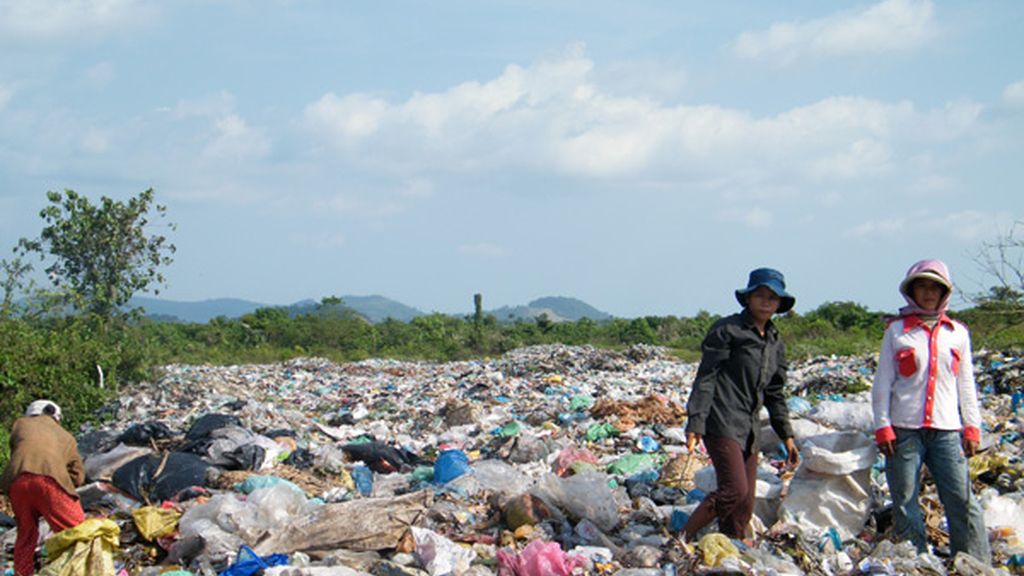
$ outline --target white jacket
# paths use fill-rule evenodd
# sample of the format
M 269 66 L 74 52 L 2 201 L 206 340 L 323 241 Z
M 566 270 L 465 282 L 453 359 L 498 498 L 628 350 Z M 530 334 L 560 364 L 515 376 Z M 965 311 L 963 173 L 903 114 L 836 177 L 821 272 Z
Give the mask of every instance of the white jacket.
M 980 441 L 981 420 L 974 374 L 969 331 L 963 324 L 952 320 L 943 314 L 932 329 L 916 316 L 903 317 L 891 323 L 885 333 L 872 392 L 876 441 L 880 443 L 895 439 L 892 427 L 915 429 L 962 430 L 966 439 Z

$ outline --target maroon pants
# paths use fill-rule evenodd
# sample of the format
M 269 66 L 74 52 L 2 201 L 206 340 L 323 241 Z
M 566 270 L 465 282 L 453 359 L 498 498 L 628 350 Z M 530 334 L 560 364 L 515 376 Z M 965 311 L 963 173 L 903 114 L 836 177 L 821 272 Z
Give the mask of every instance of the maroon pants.
M 734 439 L 715 436 L 703 436 L 703 443 L 711 459 L 717 478 L 717 489 L 705 498 L 690 517 L 684 529 L 687 540 L 692 540 L 697 532 L 717 517 L 720 532 L 731 538 L 741 539 L 746 536 L 746 531 L 753 513 L 756 490 L 756 478 L 758 454 L 750 437 L 745 448 Z
M 53 479 L 48 476 L 25 473 L 21 473 L 12 483 L 9 490 L 9 498 L 16 518 L 17 530 L 14 552 L 15 572 L 17 576 L 32 576 L 34 572 L 34 553 L 39 538 L 38 523 L 40 517 L 45 518 L 54 533 L 76 526 L 85 520 L 85 515 L 79 500 L 69 494 Z

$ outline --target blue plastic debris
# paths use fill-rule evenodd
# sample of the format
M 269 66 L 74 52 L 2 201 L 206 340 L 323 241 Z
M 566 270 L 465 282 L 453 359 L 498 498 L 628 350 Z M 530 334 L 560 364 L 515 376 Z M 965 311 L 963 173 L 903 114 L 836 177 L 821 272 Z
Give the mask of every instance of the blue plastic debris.
M 670 519 L 670 532 L 678 532 L 682 531 L 689 519 L 689 514 L 680 509 L 673 509 Z
M 353 468 L 351 473 L 354 482 L 359 493 L 367 496 L 372 494 L 373 486 L 373 473 L 366 465 L 358 465 Z

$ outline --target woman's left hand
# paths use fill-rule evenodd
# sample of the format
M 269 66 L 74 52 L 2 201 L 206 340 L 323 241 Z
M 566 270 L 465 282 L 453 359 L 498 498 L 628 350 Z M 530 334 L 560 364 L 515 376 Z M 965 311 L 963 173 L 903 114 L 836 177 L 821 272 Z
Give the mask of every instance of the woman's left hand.
M 977 453 L 979 446 L 979 442 L 971 440 L 965 438 L 961 440 L 964 453 L 968 458 L 973 457 Z
M 796 468 L 800 461 L 799 452 L 793 438 L 787 438 L 784 443 L 787 453 L 786 463 L 789 468 Z

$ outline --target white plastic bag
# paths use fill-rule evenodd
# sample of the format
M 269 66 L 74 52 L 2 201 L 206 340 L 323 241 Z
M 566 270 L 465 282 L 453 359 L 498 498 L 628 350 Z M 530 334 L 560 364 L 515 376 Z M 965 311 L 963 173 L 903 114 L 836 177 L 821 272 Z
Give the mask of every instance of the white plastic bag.
M 620 518 L 614 494 L 608 484 L 609 478 L 606 474 L 599 472 L 589 472 L 562 479 L 553 474 L 546 474 L 540 480 L 534 492 L 566 512 L 573 518 L 590 520 L 603 531 L 612 530 L 619 522 Z

